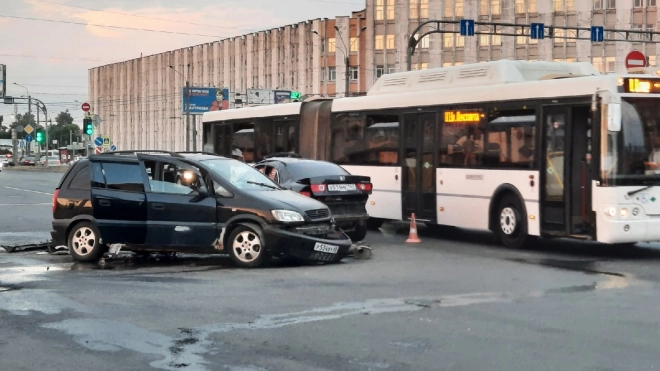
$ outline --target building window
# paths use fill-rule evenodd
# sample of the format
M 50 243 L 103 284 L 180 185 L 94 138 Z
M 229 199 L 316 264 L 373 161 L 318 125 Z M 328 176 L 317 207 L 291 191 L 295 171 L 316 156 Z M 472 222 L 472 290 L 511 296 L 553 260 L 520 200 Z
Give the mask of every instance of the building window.
M 385 49 L 384 48 L 384 36 L 382 35 L 376 35 L 375 38 L 375 48 L 379 50 Z
M 395 49 L 396 47 L 395 39 L 395 35 L 387 35 L 386 42 L 387 40 L 387 49 Z
M 452 0 L 446 0 L 445 5 L 444 17 L 449 18 L 453 18 L 455 14 L 454 11 L 454 1 Z
M 385 74 L 385 70 L 383 66 L 377 66 L 376 71 L 376 78 L 379 78 Z
M 593 65 L 599 72 L 604 73 L 605 71 L 602 57 L 595 57 L 597 58 L 593 58 L 592 63 Z
M 420 41 L 419 39 L 420 35 L 416 33 L 415 38 L 418 39 L 418 45 L 417 43 L 418 48 L 422 48 L 424 49 L 429 48 L 429 37 L 428 35 L 423 38 Z
M 359 71 L 357 67 L 350 67 L 349 70 L 350 81 L 354 81 L 358 80 L 359 76 Z
M 394 67 L 388 67 L 387 69 L 387 73 L 390 74 L 394 73 L 396 72 L 396 68 Z
M 428 63 L 424 62 L 426 63 L 420 63 L 420 70 L 424 70 L 428 69 Z
M 491 14 L 496 15 L 500 15 L 501 13 L 501 4 L 500 0 L 491 0 Z
M 328 70 L 328 81 L 336 81 L 336 67 L 329 67 Z
M 328 41 L 328 51 L 329 53 L 333 53 L 336 52 L 336 38 L 329 38 Z
M 553 3 L 554 11 L 558 12 L 569 11 L 574 11 L 575 9 L 574 4 L 574 0 L 553 0 Z
M 537 11 L 537 0 L 528 0 L 528 12 L 532 13 L 536 13 Z
M 616 0 L 606 0 L 606 3 L 607 9 L 616 9 Z
M 633 5 L 635 8 L 639 8 L 643 7 L 643 0 L 634 0 Z
M 353 52 L 357 52 L 359 49 L 359 39 L 356 37 L 351 37 L 350 40 L 350 51 Z
M 455 13 L 457 17 L 463 17 L 464 15 L 464 0 L 455 0 Z
M 456 47 L 464 47 L 465 43 L 465 36 L 456 36 Z
M 605 58 L 606 72 L 609 73 L 614 73 L 616 69 L 616 61 L 615 57 L 607 57 Z
M 395 0 L 389 0 L 387 6 L 387 18 L 388 20 L 392 20 L 395 19 Z
M 419 18 L 419 0 L 410 0 L 410 4 L 409 7 L 410 7 L 409 11 L 410 17 L 411 19 L 415 19 Z
M 647 0 L 647 7 L 655 7 L 656 5 L 656 0 Z
M 554 34 L 553 38 L 556 44 L 557 43 L 563 43 L 565 40 L 566 34 L 566 30 L 564 29 L 560 29 L 556 28 L 555 30 L 554 28 Z
M 446 48 L 450 48 L 454 47 L 454 34 L 449 33 L 445 33 L 444 35 L 443 33 L 443 47 Z
M 376 11 L 375 16 L 376 20 L 383 20 L 384 18 L 384 0 L 376 0 Z
M 429 18 L 429 12 L 428 14 L 429 7 L 428 0 L 421 0 L 420 9 L 420 17 L 423 18 Z
M 480 14 L 483 15 L 488 15 L 489 13 L 489 8 L 490 0 L 480 0 Z
M 523 14 L 527 12 L 526 5 L 526 0 L 516 0 L 515 5 L 515 12 L 519 14 Z
M 594 10 L 604 9 L 603 8 L 603 4 L 604 0 L 594 0 L 594 4 L 593 6 Z
M 500 35 L 494 34 L 496 35 L 480 35 L 480 43 L 482 46 L 495 45 L 501 45 L 501 35 Z

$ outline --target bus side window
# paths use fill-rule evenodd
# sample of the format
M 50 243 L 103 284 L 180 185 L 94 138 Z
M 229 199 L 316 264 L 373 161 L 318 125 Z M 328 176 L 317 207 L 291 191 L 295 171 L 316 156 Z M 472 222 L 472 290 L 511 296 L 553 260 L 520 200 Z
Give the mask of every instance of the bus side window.
M 519 168 L 528 169 L 533 167 L 535 150 L 536 117 L 534 109 L 518 109 L 516 110 L 500 110 L 491 112 L 488 119 L 488 139 L 487 150 L 484 156 L 484 165 L 488 167 L 498 167 Z

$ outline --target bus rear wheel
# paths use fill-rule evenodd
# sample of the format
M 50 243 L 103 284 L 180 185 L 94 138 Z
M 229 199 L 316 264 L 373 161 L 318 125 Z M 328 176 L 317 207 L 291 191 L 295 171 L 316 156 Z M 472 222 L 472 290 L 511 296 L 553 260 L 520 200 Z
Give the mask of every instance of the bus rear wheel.
M 499 240 L 505 247 L 517 249 L 523 247 L 528 237 L 527 232 L 527 220 L 523 205 L 518 196 L 511 194 L 507 194 L 501 200 L 497 208 L 497 212 L 494 216 L 495 220 L 495 232 Z

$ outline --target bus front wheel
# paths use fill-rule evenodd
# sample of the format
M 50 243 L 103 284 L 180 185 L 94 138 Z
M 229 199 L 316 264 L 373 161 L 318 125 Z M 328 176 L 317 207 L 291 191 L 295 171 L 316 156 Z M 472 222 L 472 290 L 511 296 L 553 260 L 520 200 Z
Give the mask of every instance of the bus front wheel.
M 500 200 L 495 218 L 495 232 L 499 240 L 505 247 L 517 249 L 523 247 L 527 239 L 527 220 L 523 205 L 519 198 L 512 194 L 507 194 Z

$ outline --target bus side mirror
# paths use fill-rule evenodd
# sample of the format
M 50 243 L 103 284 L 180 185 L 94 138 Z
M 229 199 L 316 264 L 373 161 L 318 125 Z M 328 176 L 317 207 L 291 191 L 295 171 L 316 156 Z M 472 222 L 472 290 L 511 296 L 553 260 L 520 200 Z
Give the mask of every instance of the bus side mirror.
M 621 131 L 621 124 L 622 120 L 621 109 L 621 104 L 617 103 L 608 103 L 607 106 L 607 126 L 609 131 L 616 132 Z

